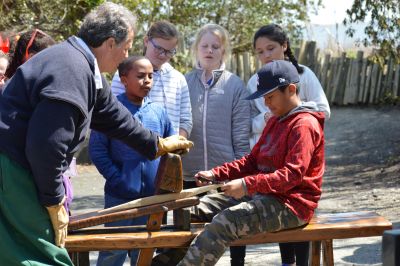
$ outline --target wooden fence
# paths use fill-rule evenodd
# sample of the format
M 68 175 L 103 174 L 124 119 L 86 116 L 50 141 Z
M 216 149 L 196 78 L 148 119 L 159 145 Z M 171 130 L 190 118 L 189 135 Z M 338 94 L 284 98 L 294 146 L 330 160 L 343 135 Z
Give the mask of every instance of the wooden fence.
M 388 59 L 383 67 L 367 59 L 362 51 L 358 51 L 355 58 L 346 57 L 346 53 L 342 53 L 340 57 L 334 57 L 329 54 L 320 55 L 315 42 L 311 41 L 309 42 L 303 42 L 300 47 L 295 49 L 295 54 L 301 64 L 303 64 L 311 68 L 317 76 L 321 83 L 330 104 L 344 105 L 351 104 L 375 104 L 385 97 L 395 98 L 400 96 L 400 65 L 395 63 L 394 59 Z M 242 78 L 247 83 L 248 79 L 262 66 L 259 61 L 251 52 L 246 52 L 241 54 L 233 54 L 230 61 L 227 65 L 228 69 Z

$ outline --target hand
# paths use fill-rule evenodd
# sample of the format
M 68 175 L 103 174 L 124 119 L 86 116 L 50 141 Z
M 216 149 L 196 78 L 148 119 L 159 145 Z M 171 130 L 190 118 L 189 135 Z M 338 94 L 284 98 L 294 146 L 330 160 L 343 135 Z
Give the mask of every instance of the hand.
M 55 235 L 55 244 L 58 246 L 63 248 L 65 244 L 65 240 L 67 236 L 67 229 L 69 221 L 69 217 L 63 205 L 66 199 L 65 195 L 63 199 L 58 205 L 55 205 L 46 207 L 47 211 L 48 211 Z
M 236 199 L 239 199 L 245 196 L 246 194 L 246 192 L 243 179 L 236 179 L 227 183 L 221 187 L 221 189 L 224 193 L 224 195 L 232 197 Z
M 194 177 L 196 181 L 196 185 L 199 186 L 211 185 L 215 179 L 214 174 L 213 175 L 212 171 L 199 171 Z
M 166 138 L 163 138 L 159 137 L 158 140 L 158 150 L 156 154 L 156 158 L 165 154 L 169 152 L 176 152 L 176 151 L 180 152 L 185 151 L 190 148 L 193 147 L 193 142 L 187 140 L 184 136 L 174 135 Z

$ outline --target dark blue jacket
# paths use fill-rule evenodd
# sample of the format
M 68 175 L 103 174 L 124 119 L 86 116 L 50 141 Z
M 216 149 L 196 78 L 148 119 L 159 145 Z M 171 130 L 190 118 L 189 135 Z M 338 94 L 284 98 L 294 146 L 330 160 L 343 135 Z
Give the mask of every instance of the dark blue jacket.
M 89 143 L 89 153 L 92 161 L 106 180 L 104 191 L 114 197 L 130 200 L 142 197 L 150 196 L 154 194 L 154 182 L 160 159 L 150 160 L 120 141 L 107 138 L 105 135 L 96 131 L 92 131 Z M 157 133 L 164 138 L 174 134 L 172 125 L 167 115 L 166 111 L 161 105 L 151 102 L 150 98 L 145 98 L 143 105 L 139 106 L 132 103 L 127 98 L 125 92 L 117 97 L 120 102 L 140 121 L 145 128 Z
M 154 159 L 157 149 L 157 134 L 143 128 L 138 121 L 134 119 L 130 113 L 112 94 L 105 79 L 103 79 L 103 89 L 96 89 L 94 75 L 94 60 L 77 42 L 76 37 L 71 37 L 66 41 L 44 50 L 33 57 L 20 67 L 9 81 L 0 97 L 0 152 L 6 155 L 23 167 L 31 171 L 37 188 L 40 202 L 47 206 L 59 203 L 65 194 L 62 182 L 62 173 L 66 171 L 73 156 L 83 141 L 89 127 L 104 133 L 109 137 L 118 138 L 137 150 L 150 159 Z

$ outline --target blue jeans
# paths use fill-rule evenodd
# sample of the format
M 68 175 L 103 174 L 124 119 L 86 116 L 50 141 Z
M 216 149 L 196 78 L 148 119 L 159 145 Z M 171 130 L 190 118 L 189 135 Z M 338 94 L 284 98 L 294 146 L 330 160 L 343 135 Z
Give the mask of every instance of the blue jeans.
M 125 250 L 121 250 L 103 251 L 99 252 L 97 263 L 98 266 L 116 266 L 123 265 L 127 256 L 129 251 L 131 266 L 136 265 L 139 252 L 139 250 L 137 249 L 127 251 Z M 136 218 L 118 221 L 105 224 L 105 227 L 120 226 L 145 225 L 147 221 L 147 216 L 145 216 Z M 114 197 L 106 193 L 105 196 L 105 208 L 107 208 L 122 204 L 127 202 L 127 200 Z

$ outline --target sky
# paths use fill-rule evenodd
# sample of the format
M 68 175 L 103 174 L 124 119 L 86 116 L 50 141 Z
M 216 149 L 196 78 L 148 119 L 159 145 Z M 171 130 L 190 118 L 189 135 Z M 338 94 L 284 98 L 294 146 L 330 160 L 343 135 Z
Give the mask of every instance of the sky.
M 319 8 L 318 13 L 317 15 L 310 15 L 310 19 L 312 24 L 324 24 L 322 25 L 330 24 L 341 23 L 346 16 L 346 15 L 345 11 L 351 7 L 353 2 L 355 1 L 351 0 L 322 0 L 322 4 L 323 6 Z

